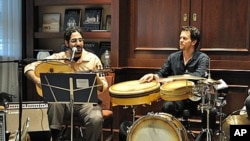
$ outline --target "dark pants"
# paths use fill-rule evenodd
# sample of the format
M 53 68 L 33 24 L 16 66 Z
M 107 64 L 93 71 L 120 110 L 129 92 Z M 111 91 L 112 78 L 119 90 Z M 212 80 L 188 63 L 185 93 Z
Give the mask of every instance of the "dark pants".
M 198 101 L 192 101 L 188 99 L 187 100 L 177 101 L 168 101 L 164 102 L 162 109 L 162 112 L 167 113 L 168 113 L 175 116 L 176 117 L 184 117 L 184 116 L 188 118 L 196 116 L 201 116 L 202 123 L 202 127 L 203 129 L 207 128 L 207 112 L 208 111 L 204 110 L 203 111 L 198 108 L 200 103 L 202 102 Z M 210 108 L 209 111 L 209 128 L 213 130 L 217 129 L 216 128 L 216 118 L 217 112 L 216 108 Z M 188 110 L 189 115 L 186 115 L 187 112 L 182 112 Z

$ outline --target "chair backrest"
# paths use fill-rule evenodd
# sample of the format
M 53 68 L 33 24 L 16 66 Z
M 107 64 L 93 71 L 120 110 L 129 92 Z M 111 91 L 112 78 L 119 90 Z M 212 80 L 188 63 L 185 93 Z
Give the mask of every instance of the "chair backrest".
M 108 87 L 100 96 L 99 94 L 99 98 L 102 100 L 102 109 L 106 110 L 110 110 L 111 108 L 111 100 L 109 92 L 109 87 L 113 85 L 114 83 L 114 81 L 115 73 L 108 73 L 108 75 L 106 77 L 108 83 Z

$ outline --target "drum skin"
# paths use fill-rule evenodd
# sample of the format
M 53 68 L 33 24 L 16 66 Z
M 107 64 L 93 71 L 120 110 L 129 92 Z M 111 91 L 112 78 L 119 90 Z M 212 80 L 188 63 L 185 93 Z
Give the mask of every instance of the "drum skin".
M 250 119 L 249 121 L 248 116 L 246 112 L 244 114 L 240 114 L 241 109 L 239 110 L 237 110 L 233 112 L 224 119 L 222 123 L 222 129 L 224 132 L 226 136 L 227 140 L 228 141 L 230 140 L 230 125 L 250 125 Z
M 113 106 L 121 105 L 126 106 L 140 105 L 145 104 L 151 105 L 152 102 L 158 100 L 160 97 L 160 83 L 159 83 L 155 81 L 142 83 L 138 80 L 130 80 L 132 81 L 127 81 L 118 83 L 113 85 L 109 88 L 110 95 L 111 97 L 111 101 Z
M 155 114 L 149 114 L 140 118 L 134 122 L 128 131 L 127 140 L 125 141 L 167 141 L 165 140 L 172 141 L 188 141 L 188 136 L 185 128 L 176 118 L 169 114 L 165 113 L 159 113 Z
M 160 88 L 160 97 L 164 100 L 175 101 L 184 100 L 190 98 L 193 94 L 193 88 L 195 84 L 193 83 L 195 82 L 184 80 L 178 80 L 176 81 L 170 82 L 163 84 Z

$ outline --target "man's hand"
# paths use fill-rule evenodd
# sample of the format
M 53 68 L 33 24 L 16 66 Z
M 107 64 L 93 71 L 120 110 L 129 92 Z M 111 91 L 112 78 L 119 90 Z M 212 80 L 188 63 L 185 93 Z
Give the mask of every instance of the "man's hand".
M 155 78 L 154 79 L 154 74 L 152 73 L 148 74 L 147 74 L 140 78 L 139 80 L 141 83 L 150 82 L 154 80 Z
M 37 77 L 34 77 L 33 80 L 34 83 L 41 88 L 41 79 Z

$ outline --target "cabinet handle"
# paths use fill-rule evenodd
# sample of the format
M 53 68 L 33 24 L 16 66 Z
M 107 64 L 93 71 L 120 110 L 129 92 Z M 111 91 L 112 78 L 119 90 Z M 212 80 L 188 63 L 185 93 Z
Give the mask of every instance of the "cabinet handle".
M 188 18 L 187 14 L 186 12 L 183 16 L 183 21 L 186 22 Z
M 195 12 L 193 15 L 193 21 L 195 21 L 196 23 L 197 19 L 197 14 Z

